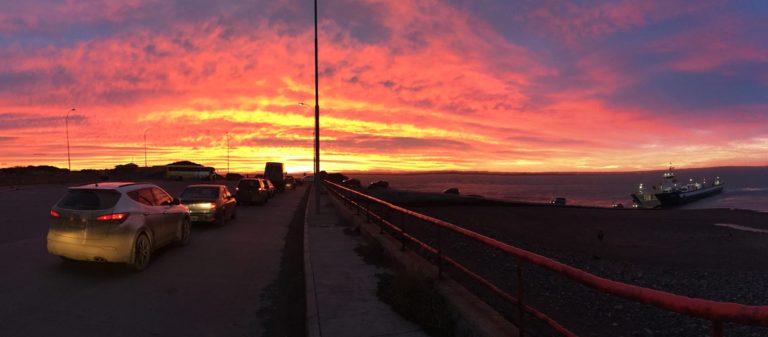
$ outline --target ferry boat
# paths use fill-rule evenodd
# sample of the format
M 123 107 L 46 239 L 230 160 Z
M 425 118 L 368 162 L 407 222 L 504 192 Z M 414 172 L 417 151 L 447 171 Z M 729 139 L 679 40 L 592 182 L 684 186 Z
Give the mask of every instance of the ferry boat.
M 718 177 L 712 181 L 703 180 L 695 182 L 691 179 L 686 184 L 679 184 L 673 171 L 673 167 L 670 166 L 668 171 L 663 174 L 664 181 L 659 185 L 652 186 L 652 191 L 645 191 L 643 184 L 640 184 L 638 191 L 631 195 L 636 207 L 645 208 L 653 208 L 661 206 L 675 206 L 688 203 L 721 193 L 724 187 L 724 183 Z

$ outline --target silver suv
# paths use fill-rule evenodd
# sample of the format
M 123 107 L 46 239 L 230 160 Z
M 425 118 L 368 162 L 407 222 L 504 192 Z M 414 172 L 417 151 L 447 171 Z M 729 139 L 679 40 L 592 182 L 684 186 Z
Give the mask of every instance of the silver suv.
M 189 243 L 191 226 L 189 210 L 161 188 L 153 184 L 143 183 L 109 182 L 69 188 L 67 194 L 53 206 L 50 212 L 51 222 L 47 237 L 47 248 L 51 254 L 74 260 L 126 263 L 136 270 L 143 270 L 148 266 L 153 251 L 167 244 L 176 242 L 182 245 Z

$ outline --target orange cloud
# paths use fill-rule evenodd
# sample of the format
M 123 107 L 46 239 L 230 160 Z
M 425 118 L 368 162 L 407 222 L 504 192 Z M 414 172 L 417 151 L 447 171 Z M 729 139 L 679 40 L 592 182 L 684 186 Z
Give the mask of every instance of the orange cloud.
M 711 38 L 707 30 L 682 30 L 664 37 L 645 38 L 644 27 L 710 11 L 723 5 L 717 2 L 675 7 L 661 2 L 610 2 L 589 7 L 543 2 L 514 14 L 495 13 L 523 33 L 540 26 L 540 32 L 518 39 L 490 16 L 455 5 L 434 1 L 337 1 L 324 3 L 320 25 L 320 88 L 322 167 L 329 170 L 420 170 L 453 169 L 512 171 L 625 170 L 658 168 L 674 157 L 677 165 L 711 165 L 732 162 L 764 165 L 766 131 L 757 125 L 765 122 L 764 102 L 747 94 L 743 104 L 726 104 L 694 118 L 670 100 L 654 99 L 656 78 L 669 72 L 714 71 L 730 61 L 766 62 L 762 47 L 750 45 L 754 37 L 744 35 L 755 23 L 733 24 L 730 33 L 716 35 L 715 42 L 697 49 L 702 56 L 679 51 Z M 11 4 L 0 15 L 0 56 L 7 61 L 0 64 L 0 147 L 0 166 L 47 164 L 66 166 L 64 115 L 75 106 L 69 125 L 73 168 L 106 168 L 131 161 L 142 163 L 146 133 L 149 165 L 179 160 L 190 160 L 225 169 L 228 146 L 232 170 L 248 172 L 260 171 L 265 161 L 285 161 L 289 171 L 312 170 L 314 110 L 298 104 L 314 105 L 313 36 L 310 11 L 291 1 L 244 3 L 230 2 L 181 5 L 136 1 L 90 5 L 67 2 L 43 9 L 33 3 Z M 614 48 L 610 38 L 635 32 L 640 42 Z M 676 55 L 653 63 L 643 58 Z M 56 13 L 56 19 L 46 20 L 44 12 Z M 751 77 L 737 83 L 751 85 Z

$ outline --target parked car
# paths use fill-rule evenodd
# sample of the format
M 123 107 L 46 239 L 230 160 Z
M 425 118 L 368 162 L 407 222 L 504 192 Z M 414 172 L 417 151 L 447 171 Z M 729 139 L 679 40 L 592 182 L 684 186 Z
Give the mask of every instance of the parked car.
M 459 195 L 460 193 L 458 188 L 454 187 L 446 189 L 442 192 L 445 194 L 450 194 Z
M 268 190 L 268 194 L 270 198 L 274 196 L 277 192 L 277 190 L 275 186 L 271 181 L 270 179 L 263 179 L 266 185 L 266 189 Z
M 562 197 L 556 197 L 551 200 L 551 204 L 557 206 L 565 206 L 567 203 L 566 198 Z
M 205 184 L 189 185 L 182 193 L 180 197 L 182 203 L 188 207 L 191 221 L 196 222 L 205 222 L 214 223 L 218 225 L 224 225 L 227 220 L 236 218 L 237 205 L 236 199 L 225 185 Z
M 191 223 L 188 209 L 162 189 L 154 184 L 125 182 L 105 182 L 69 188 L 66 194 L 50 210 L 51 222 L 47 237 L 47 248 L 50 253 L 66 259 L 89 261 L 125 263 L 136 270 L 143 270 L 149 265 L 153 251 L 174 242 L 184 245 L 189 244 Z
M 285 189 L 287 190 L 291 190 L 295 189 L 296 185 L 297 185 L 296 182 L 295 178 L 292 176 L 286 176 L 285 179 Z
M 242 205 L 255 204 L 263 204 L 267 202 L 269 198 L 269 193 L 266 182 L 261 178 L 244 178 L 238 182 L 238 185 L 236 189 L 236 197 L 237 203 Z
M 239 180 L 244 178 L 245 177 L 241 174 L 235 173 L 227 173 L 225 176 L 225 180 L 230 181 L 239 181 Z
M 325 171 L 321 171 L 318 175 L 319 177 L 319 181 L 322 182 L 325 180 L 338 184 L 342 184 L 346 180 L 350 179 L 349 177 L 341 173 L 326 173 Z
M 378 181 L 372 182 L 369 184 L 368 189 L 387 189 L 389 188 L 389 184 L 387 181 L 379 180 Z
M 362 186 L 360 180 L 352 178 L 342 181 L 342 185 L 344 185 L 348 187 L 357 188 L 361 188 Z

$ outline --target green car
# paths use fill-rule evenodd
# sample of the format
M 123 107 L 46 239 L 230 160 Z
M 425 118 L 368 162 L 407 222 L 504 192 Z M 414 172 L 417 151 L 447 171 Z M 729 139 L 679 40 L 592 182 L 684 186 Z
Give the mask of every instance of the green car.
M 268 189 L 268 183 L 265 179 L 259 178 L 244 178 L 238 182 L 238 185 L 236 189 L 236 197 L 238 204 L 244 205 L 253 204 L 263 204 L 267 202 L 270 196 L 270 193 Z
M 181 203 L 189 208 L 190 217 L 193 222 L 203 222 L 214 223 L 218 225 L 224 225 L 227 220 L 236 218 L 237 206 L 235 198 L 226 186 L 218 184 L 199 184 L 187 186 L 181 195 Z

